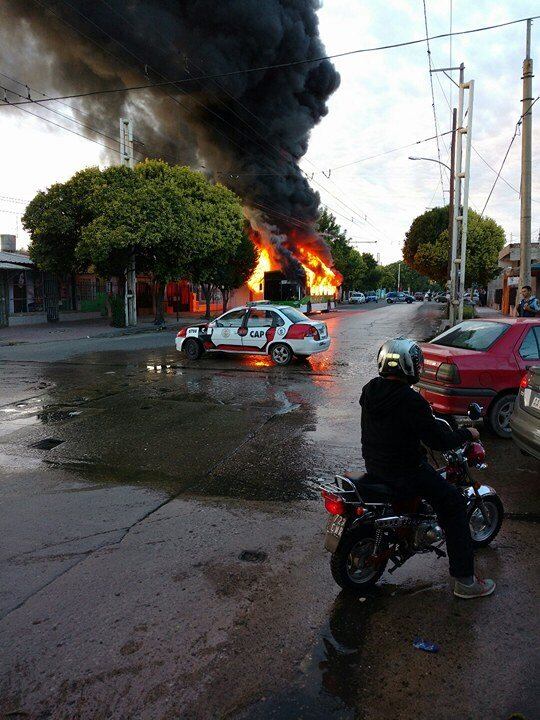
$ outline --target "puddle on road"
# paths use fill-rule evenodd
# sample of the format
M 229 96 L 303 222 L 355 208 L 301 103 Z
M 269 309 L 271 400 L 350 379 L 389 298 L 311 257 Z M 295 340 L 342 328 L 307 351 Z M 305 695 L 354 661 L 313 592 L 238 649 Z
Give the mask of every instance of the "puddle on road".
M 358 712 L 362 702 L 362 691 L 367 669 L 362 667 L 363 651 L 372 616 L 381 610 L 395 590 L 395 586 L 382 584 L 370 590 L 363 596 L 364 600 L 344 592 L 339 593 L 332 607 L 328 621 L 322 628 L 317 643 L 300 664 L 300 671 L 285 692 L 269 696 L 231 717 L 237 720 L 297 720 L 302 717 L 311 720 L 327 720 L 334 717 L 340 720 L 352 720 L 359 717 Z

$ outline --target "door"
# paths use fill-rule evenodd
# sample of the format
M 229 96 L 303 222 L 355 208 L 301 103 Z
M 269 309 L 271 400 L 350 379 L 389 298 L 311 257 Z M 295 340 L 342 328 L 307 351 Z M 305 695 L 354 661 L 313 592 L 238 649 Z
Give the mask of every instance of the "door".
M 264 351 L 267 345 L 274 337 L 276 332 L 276 328 L 284 326 L 285 322 L 278 313 L 273 310 L 262 308 L 251 308 L 247 319 L 246 328 L 246 333 L 243 339 L 243 346 L 245 350 Z
M 211 330 L 211 339 L 214 349 L 226 351 L 242 351 L 242 336 L 245 332 L 245 327 L 243 323 L 246 313 L 245 309 L 230 311 L 208 325 Z

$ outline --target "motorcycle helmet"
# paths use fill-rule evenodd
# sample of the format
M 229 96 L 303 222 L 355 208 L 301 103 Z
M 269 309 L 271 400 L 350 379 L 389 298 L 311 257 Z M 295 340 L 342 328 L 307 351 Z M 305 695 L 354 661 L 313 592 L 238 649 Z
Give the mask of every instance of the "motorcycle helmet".
M 402 337 L 398 337 L 384 343 L 379 350 L 377 362 L 379 375 L 382 377 L 386 377 L 390 376 L 402 378 L 411 384 L 418 382 L 423 366 L 424 360 L 422 350 L 416 342 L 410 339 Z

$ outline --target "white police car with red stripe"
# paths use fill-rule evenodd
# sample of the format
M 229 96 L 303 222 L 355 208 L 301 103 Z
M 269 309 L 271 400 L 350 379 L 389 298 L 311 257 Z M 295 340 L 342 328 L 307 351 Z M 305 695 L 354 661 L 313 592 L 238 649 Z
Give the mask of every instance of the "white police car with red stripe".
M 259 302 L 232 309 L 210 322 L 180 329 L 175 340 L 176 350 L 184 352 L 189 360 L 198 360 L 204 352 L 219 352 L 267 355 L 278 365 L 288 365 L 293 357 L 306 358 L 313 354 L 325 351 L 330 347 L 330 341 L 326 323 L 312 320 L 295 308 L 289 306 Z

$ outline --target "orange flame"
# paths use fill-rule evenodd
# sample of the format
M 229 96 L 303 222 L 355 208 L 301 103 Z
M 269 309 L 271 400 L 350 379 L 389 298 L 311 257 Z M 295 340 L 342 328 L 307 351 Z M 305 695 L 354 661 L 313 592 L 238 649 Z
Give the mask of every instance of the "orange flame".
M 252 274 L 247 282 L 249 288 L 255 293 L 259 293 L 263 291 L 264 276 L 266 272 L 272 271 L 272 264 L 270 254 L 266 248 L 260 246 L 259 251 L 259 256 L 257 264 Z
M 331 268 L 312 250 L 297 242 L 295 246 L 294 254 L 301 263 L 305 271 L 310 291 L 310 296 L 333 296 L 342 281 L 342 276 L 335 269 Z
M 292 231 L 283 244 L 300 263 L 305 271 L 307 286 L 306 291 L 312 296 L 333 296 L 342 282 L 342 275 L 327 263 L 332 261 L 328 249 L 316 234 L 302 234 Z M 264 229 L 259 230 L 252 227 L 250 231 L 250 237 L 260 252 L 257 264 L 251 276 L 247 282 L 248 287 L 256 294 L 262 293 L 265 273 L 274 270 L 281 269 L 279 254 L 271 243 Z

